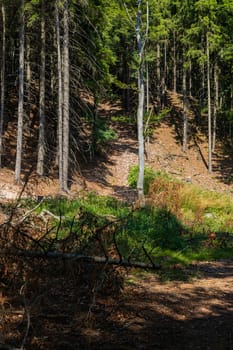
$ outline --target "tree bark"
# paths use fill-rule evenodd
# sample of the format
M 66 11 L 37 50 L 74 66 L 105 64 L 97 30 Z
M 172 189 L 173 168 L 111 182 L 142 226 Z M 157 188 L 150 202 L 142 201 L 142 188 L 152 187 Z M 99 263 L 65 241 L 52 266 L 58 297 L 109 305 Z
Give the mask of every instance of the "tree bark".
M 176 51 L 176 34 L 174 30 L 173 32 L 173 92 L 176 93 L 177 91 L 177 68 Z
M 62 66 L 61 55 L 60 34 L 60 24 L 59 15 L 58 0 L 56 0 L 55 10 L 56 22 L 56 31 L 57 53 L 57 63 L 58 85 L 58 154 L 59 176 L 59 185 L 61 191 L 63 188 L 63 108 L 62 110 L 63 103 L 62 82 Z
M 45 150 L 45 62 L 45 53 L 46 55 L 45 48 L 46 43 L 45 24 L 45 7 L 44 0 L 42 0 L 41 7 L 41 59 L 40 82 L 40 89 L 39 112 L 39 133 L 38 148 L 37 169 L 37 173 L 41 176 L 45 175 L 44 174 Z
M 165 105 L 165 95 L 166 87 L 167 71 L 167 42 L 165 39 L 164 44 L 164 53 L 163 57 L 164 59 L 164 63 L 162 78 L 162 102 L 161 104 L 163 109 Z
M 211 105 L 211 93 L 210 74 L 210 61 L 209 42 L 209 34 L 207 31 L 206 38 L 206 45 L 207 65 L 207 85 L 208 105 L 208 169 L 209 173 L 212 173 L 212 127 L 211 122 L 212 124 Z
M 63 68 L 63 124 L 63 184 L 62 188 L 64 191 L 68 191 L 68 183 L 69 161 L 69 82 L 70 78 L 69 73 L 69 15 L 68 0 L 64 0 L 64 15 L 63 19 L 64 23 L 64 31 L 63 54 L 64 59 Z
M 20 36 L 19 59 L 19 90 L 18 113 L 18 117 L 17 140 L 16 160 L 15 169 L 15 182 L 19 184 L 20 182 L 21 169 L 22 153 L 23 128 L 23 116 L 24 110 L 23 106 L 24 100 L 24 58 L 25 38 L 25 34 L 24 11 L 24 0 L 22 0 L 21 3 L 21 21 Z
M 149 65 L 147 61 L 146 66 L 146 110 L 148 114 L 149 111 L 150 97 L 149 90 L 150 92 L 149 85 Z
M 138 8 L 136 28 L 136 35 L 138 47 L 139 58 L 138 81 L 138 99 L 137 120 L 138 142 L 139 169 L 137 184 L 138 198 L 140 207 L 145 207 L 144 186 L 144 169 L 145 165 L 144 154 L 144 136 L 143 119 L 144 111 L 145 89 L 144 77 L 143 60 L 143 44 L 141 36 L 140 28 L 141 24 L 141 0 L 138 3 Z
M 187 68 L 183 67 L 183 147 L 182 145 L 183 152 L 186 152 L 187 150 L 187 138 L 188 122 L 187 105 L 187 99 L 186 74 L 186 69 Z
M 189 69 L 189 97 L 192 97 L 192 63 L 190 60 Z
M 216 137 L 217 119 L 217 114 L 219 106 L 219 68 L 217 62 L 214 67 L 214 76 L 215 94 L 214 102 L 213 119 L 213 131 L 212 148 L 212 152 L 214 152 L 216 144 Z
M 25 64 L 26 74 L 26 84 L 27 96 L 26 115 L 26 123 L 27 129 L 30 133 L 30 119 L 31 101 L 31 77 L 32 79 L 31 64 L 30 60 L 31 52 L 30 39 L 29 37 L 26 41 L 26 60 Z
M 157 111 L 159 114 L 161 107 L 161 67 L 160 69 L 161 61 L 161 55 L 160 44 L 158 41 L 157 46 L 157 56 L 156 60 L 157 66 L 156 72 L 157 78 Z
M 5 66 L 6 46 L 6 21 L 5 6 L 3 1 L 1 10 L 2 14 L 2 54 L 1 73 L 1 107 L 0 114 L 1 112 L 0 119 L 0 168 L 2 168 L 2 163 L 3 143 L 3 132 L 4 114 L 5 94 Z

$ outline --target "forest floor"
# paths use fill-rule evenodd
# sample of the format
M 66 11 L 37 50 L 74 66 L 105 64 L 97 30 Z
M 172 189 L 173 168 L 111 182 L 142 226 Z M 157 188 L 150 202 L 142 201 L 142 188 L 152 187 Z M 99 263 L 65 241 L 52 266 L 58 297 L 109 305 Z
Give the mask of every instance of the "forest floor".
M 147 156 L 146 164 L 156 170 L 166 172 L 181 180 L 196 184 L 204 189 L 211 190 L 228 194 L 232 197 L 233 191 L 233 155 L 229 153 L 225 152 L 224 146 L 221 140 L 217 140 L 215 152 L 213 152 L 213 170 L 212 174 L 208 174 L 208 144 L 207 139 L 201 131 L 196 132 L 195 137 L 189 136 L 188 148 L 186 154 L 182 150 L 181 143 L 182 125 L 181 120 L 171 112 L 158 124 L 154 128 L 153 134 L 150 140 L 149 146 L 146 146 Z M 100 106 L 100 115 L 108 120 L 112 120 L 110 124 L 112 128 L 118 135 L 117 139 L 102 147 L 102 152 L 95 160 L 87 162 L 80 162 L 80 171 L 73 174 L 71 185 L 71 195 L 76 196 L 81 192 L 86 191 L 92 191 L 102 195 L 110 195 L 130 202 L 135 200 L 135 192 L 128 185 L 127 178 L 131 167 L 137 164 L 138 160 L 138 153 L 136 131 L 135 126 L 119 121 L 113 121 L 114 116 L 121 116 L 121 110 L 119 104 L 114 105 L 106 103 Z M 58 181 L 45 177 L 41 179 L 32 174 L 24 191 L 23 196 L 54 196 L 59 194 Z M 23 187 L 14 185 L 14 172 L 7 167 L 0 169 L 0 199 L 15 199 Z M 175 100 L 172 104 L 177 103 L 179 109 L 181 101 L 175 94 Z
M 129 350 L 133 349 L 154 350 L 231 350 L 233 346 L 233 260 L 224 260 L 216 262 L 197 263 L 182 271 L 177 270 L 182 280 L 165 281 L 153 273 L 129 273 L 123 291 L 116 295 L 111 293 L 107 288 L 97 293 L 97 287 L 93 287 L 91 298 L 87 293 L 87 287 L 85 283 L 80 285 L 74 277 L 55 278 L 51 271 L 50 281 L 43 288 L 43 278 L 34 287 L 34 298 L 32 298 L 33 289 L 29 291 L 27 303 L 32 302 L 32 306 L 28 305 L 28 310 L 30 325 L 30 331 L 27 337 L 24 349 L 45 350 Z M 11 299 L 8 293 L 8 299 L 3 294 L 0 298 L 2 320 L 0 338 L 0 349 L 12 350 L 17 348 L 1 346 L 1 341 L 15 346 L 21 344 L 27 329 L 27 319 L 24 307 L 20 306 L 15 295 Z M 34 283 L 38 278 L 34 276 Z
M 128 350 L 132 349 L 157 350 L 233 350 L 233 260 L 222 260 L 214 262 L 194 263 L 187 268 L 174 267 L 173 275 L 177 276 L 176 280 L 164 281 L 165 276 L 148 273 L 130 272 L 126 280 L 124 289 L 116 296 L 108 295 L 108 291 L 95 295 L 86 303 L 85 290 L 81 290 L 74 278 L 58 279 L 53 288 L 38 295 L 35 303 L 40 299 L 40 308 L 30 315 L 30 331 L 27 337 L 25 349 L 56 350 L 68 349 L 97 350 Z M 158 170 L 163 170 L 182 180 L 196 184 L 205 189 L 226 193 L 233 196 L 233 179 L 232 156 L 225 154 L 222 145 L 218 144 L 213 159 L 213 173 L 209 175 L 206 165 L 208 157 L 208 145 L 203 135 L 198 134 L 198 143 L 190 138 L 188 152 L 182 153 L 177 127 L 173 122 L 173 116 L 169 115 L 155 128 L 153 136 L 150 141 L 147 164 Z M 112 122 L 112 126 L 118 134 L 117 140 L 111 142 L 97 161 L 81 166 L 82 171 L 73 178 L 70 195 L 75 196 L 84 191 L 93 191 L 102 195 L 111 195 L 130 202 L 135 200 L 135 192 L 126 185 L 129 168 L 137 163 L 137 142 L 135 129 L 118 122 Z M 19 309 L 18 301 L 2 293 L 0 297 L 1 319 L 5 321 L 0 326 L 0 349 L 14 349 L 1 344 L 21 344 L 27 328 L 25 309 Z M 28 196 L 49 196 L 58 194 L 58 185 L 56 181 L 48 179 L 42 181 L 35 177 L 29 181 L 23 195 Z M 17 198 L 22 188 L 13 184 L 13 172 L 5 168 L 0 171 L 0 199 L 4 201 Z M 102 112 L 110 118 L 119 112 L 119 106 L 104 105 Z

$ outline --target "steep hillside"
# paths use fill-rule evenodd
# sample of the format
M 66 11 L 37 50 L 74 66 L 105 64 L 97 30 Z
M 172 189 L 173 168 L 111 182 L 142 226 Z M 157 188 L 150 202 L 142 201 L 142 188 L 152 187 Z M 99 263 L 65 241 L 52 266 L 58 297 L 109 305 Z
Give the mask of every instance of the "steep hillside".
M 224 145 L 218 140 L 215 153 L 213 155 L 213 173 L 209 174 L 207 169 L 208 151 L 208 145 L 203 121 L 200 129 L 196 125 L 195 114 L 192 108 L 192 102 L 191 100 L 188 115 L 190 125 L 188 133 L 189 137 L 188 145 L 188 149 L 185 154 L 182 150 L 181 144 L 182 136 L 182 95 L 169 93 L 167 97 L 170 109 L 170 111 L 164 119 L 154 128 L 153 135 L 147 148 L 147 153 L 148 157 L 146 163 L 156 170 L 162 170 L 173 175 L 179 179 L 196 184 L 204 188 L 232 194 L 233 189 L 232 168 L 232 157 L 228 154 L 224 154 Z M 106 157 L 101 159 L 85 168 L 82 173 L 86 183 L 87 188 L 98 192 L 98 193 L 115 195 L 128 199 L 132 198 L 132 190 L 128 189 L 127 179 L 129 168 L 137 163 L 137 143 L 135 127 L 129 124 L 125 124 L 121 122 L 113 122 L 112 127 L 118 132 L 118 139 L 109 146 Z
M 167 98 L 169 105 L 170 111 L 163 119 L 160 123 L 155 126 L 149 145 L 147 145 L 147 152 L 148 158 L 146 162 L 156 170 L 162 170 L 173 175 L 181 180 L 197 184 L 204 188 L 232 194 L 233 188 L 233 180 L 232 157 L 228 154 L 224 154 L 223 145 L 220 141 L 217 144 L 216 150 L 213 156 L 213 174 L 208 174 L 207 165 L 208 153 L 208 146 L 206 137 L 203 130 L 196 127 L 195 120 L 195 115 L 190 105 L 188 116 L 190 123 L 188 149 L 186 153 L 182 152 L 181 142 L 182 134 L 182 96 L 177 94 L 168 93 Z M 135 199 L 135 191 L 128 187 L 127 178 L 130 167 L 137 164 L 137 145 L 136 130 L 133 123 L 128 123 L 125 117 L 123 121 L 113 116 L 122 115 L 118 105 L 105 104 L 100 106 L 100 113 L 104 116 L 111 120 L 111 126 L 116 132 L 118 137 L 104 148 L 102 154 L 92 161 L 87 163 L 80 163 L 80 171 L 73 178 L 71 182 L 71 194 L 75 195 L 83 191 L 94 191 L 100 194 L 118 196 L 116 197 L 131 201 Z M 35 195 L 54 195 L 59 192 L 58 181 L 53 179 L 46 178 L 40 179 L 33 173 L 24 193 Z M 12 166 L 0 170 L 0 198 L 14 198 L 21 188 L 13 184 L 14 180 Z M 15 144 L 14 135 L 11 124 L 5 134 L 10 143 Z M 30 157 L 28 161 L 30 164 Z

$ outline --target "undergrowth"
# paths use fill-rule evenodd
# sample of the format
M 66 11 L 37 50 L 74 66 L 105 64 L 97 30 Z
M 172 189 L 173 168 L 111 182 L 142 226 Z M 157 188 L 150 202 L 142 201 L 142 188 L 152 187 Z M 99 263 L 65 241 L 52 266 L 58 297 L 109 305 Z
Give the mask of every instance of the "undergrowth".
M 157 173 L 152 185 L 150 187 L 149 197 L 154 206 L 161 208 L 165 208 L 176 216 L 183 224 L 185 226 L 194 233 L 202 232 L 207 233 L 212 231 L 216 232 L 225 231 L 233 233 L 233 202 L 229 196 L 212 191 L 202 190 L 197 186 L 179 181 L 166 174 L 161 173 Z
M 184 184 L 158 173 L 151 187 L 149 205 L 142 209 L 136 210 L 124 203 L 114 198 L 98 196 L 91 193 L 84 198 L 73 200 L 62 198 L 45 199 L 37 210 L 41 214 L 45 209 L 57 217 L 50 217 L 51 235 L 55 235 L 59 229 L 59 239 L 63 239 L 71 233 L 76 235 L 80 238 L 79 250 L 85 249 L 85 252 L 100 253 L 93 251 L 93 238 L 96 239 L 96 233 L 101 231 L 101 240 L 106 250 L 111 250 L 113 243 L 113 235 L 122 258 L 134 261 L 144 261 L 150 264 L 150 259 L 166 268 L 175 264 L 187 265 L 196 260 L 209 260 L 232 257 L 233 251 L 232 219 L 233 205 L 228 197 L 211 192 L 203 191 L 191 185 Z M 215 231 L 218 235 L 222 229 L 228 233 L 227 240 L 210 238 L 210 232 Z M 36 203 L 30 203 L 30 207 Z

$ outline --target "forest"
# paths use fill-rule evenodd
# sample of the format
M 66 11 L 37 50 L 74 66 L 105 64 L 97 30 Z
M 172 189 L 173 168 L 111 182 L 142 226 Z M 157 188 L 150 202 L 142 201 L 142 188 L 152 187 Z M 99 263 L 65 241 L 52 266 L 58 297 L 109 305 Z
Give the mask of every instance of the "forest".
M 207 350 L 232 349 L 233 329 L 232 307 L 233 257 L 233 42 L 233 0 L 0 0 L 0 282 L 0 350 L 84 349 Z
M 183 94 L 184 111 L 183 122 L 183 151 L 187 149 L 188 127 L 188 118 L 186 111 L 191 98 L 197 111 L 197 116 L 205 112 L 207 116 L 209 148 L 208 161 L 209 172 L 212 171 L 212 153 L 215 149 L 216 135 L 231 142 L 232 132 L 232 15 L 233 5 L 231 1 L 202 1 L 152 1 L 148 2 L 120 1 L 72 1 L 68 2 L 18 1 L 2 1 L 1 22 L 1 116 L 0 141 L 2 167 L 9 165 L 9 155 L 11 155 L 11 165 L 15 170 L 15 181 L 19 183 L 21 174 L 25 170 L 27 153 L 33 154 L 33 169 L 41 176 L 49 174 L 51 169 L 56 170 L 53 176 L 58 176 L 61 190 L 68 190 L 70 180 L 81 159 L 89 160 L 94 156 L 100 143 L 113 136 L 98 114 L 98 104 L 104 100 L 121 99 L 123 110 L 136 118 L 138 98 L 138 86 L 137 77 L 140 69 L 145 89 L 144 114 L 157 115 L 166 107 L 166 91 Z M 3 136 L 9 122 L 17 129 L 16 146 L 12 150 Z

